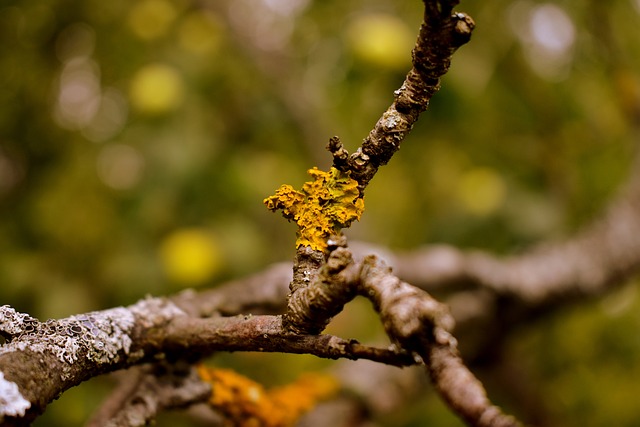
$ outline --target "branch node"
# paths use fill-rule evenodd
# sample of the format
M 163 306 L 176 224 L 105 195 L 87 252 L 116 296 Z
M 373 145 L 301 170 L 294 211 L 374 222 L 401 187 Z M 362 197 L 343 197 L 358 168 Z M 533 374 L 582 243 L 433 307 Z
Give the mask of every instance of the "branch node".
M 344 148 L 342 143 L 338 136 L 333 136 L 335 137 L 330 138 L 329 142 L 326 148 L 333 156 L 333 167 L 343 172 L 347 172 L 349 170 L 348 161 L 349 155 L 348 151 Z
M 349 162 L 353 170 L 359 172 L 363 171 L 365 167 L 369 165 L 370 158 L 367 154 L 363 153 L 361 148 L 358 148 L 358 150 L 349 156 Z
M 313 280 L 305 286 L 298 286 L 289 296 L 287 313 L 282 317 L 287 328 L 296 333 L 318 334 L 325 328 L 332 318 L 340 312 L 345 304 L 354 298 L 355 290 L 347 268 L 354 265 L 351 252 L 347 248 L 339 247 L 331 252 L 325 264 L 319 268 Z
M 454 31 L 457 36 L 455 41 L 460 45 L 466 44 L 470 40 L 472 32 L 475 27 L 475 22 L 468 14 L 457 12 L 452 17 L 455 21 Z
M 331 252 L 326 264 L 327 273 L 332 274 L 336 274 L 345 269 L 349 264 L 353 262 L 352 254 L 349 250 L 345 248 L 340 247 Z

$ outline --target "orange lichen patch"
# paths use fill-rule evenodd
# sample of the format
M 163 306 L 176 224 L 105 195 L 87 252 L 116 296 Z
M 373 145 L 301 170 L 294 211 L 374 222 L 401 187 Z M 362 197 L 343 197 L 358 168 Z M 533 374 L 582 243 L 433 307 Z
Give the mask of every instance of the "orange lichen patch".
M 364 208 L 364 202 L 359 193 L 357 181 L 351 179 L 347 173 L 332 168 L 327 172 L 314 168 L 307 171 L 314 179 L 305 183 L 299 192 L 289 185 L 283 185 L 277 190 L 275 195 L 265 198 L 264 203 L 271 211 L 282 210 L 285 218 L 296 221 L 298 228 L 298 238 L 295 246 L 309 246 L 315 250 L 327 250 L 327 240 L 331 234 L 339 232 L 341 228 L 348 227 L 353 220 L 359 220 Z
M 305 374 L 291 384 L 267 390 L 261 385 L 231 370 L 210 368 L 201 365 L 198 369 L 200 377 L 212 386 L 212 392 L 209 402 L 211 406 L 225 416 L 230 425 L 236 427 L 286 427 L 293 426 L 302 415 L 311 409 L 318 401 L 326 399 L 334 395 L 338 390 L 339 386 L 335 379 L 329 376 L 316 373 Z

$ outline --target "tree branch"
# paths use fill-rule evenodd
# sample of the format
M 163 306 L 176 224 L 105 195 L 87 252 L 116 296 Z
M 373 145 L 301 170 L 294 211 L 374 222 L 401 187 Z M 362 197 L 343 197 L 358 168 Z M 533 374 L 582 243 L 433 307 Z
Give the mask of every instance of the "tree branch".
M 391 339 L 397 341 L 402 348 L 416 352 L 427 362 L 426 366 L 439 393 L 452 410 L 473 426 L 520 426 L 519 422 L 512 417 L 505 415 L 488 400 L 483 386 L 463 363 L 457 352 L 457 342 L 450 333 L 455 323 L 446 306 L 438 302 L 426 293 L 398 279 L 384 263 L 374 256 L 370 256 L 364 259 L 360 293 L 371 299 L 380 315 L 387 333 Z
M 161 363 L 133 367 L 120 385 L 86 425 L 88 427 L 126 427 L 147 425 L 155 419 L 161 411 L 187 407 L 207 400 L 211 393 L 211 387 L 200 379 L 196 369 L 193 365 L 185 363 Z
M 385 111 L 361 146 L 357 151 L 350 155 L 337 137 L 331 138 L 327 148 L 334 155 L 334 167 L 346 173 L 358 183 L 359 198 L 363 198 L 365 188 L 381 166 L 389 161 L 422 112 L 426 110 L 433 94 L 439 90 L 440 77 L 447 72 L 453 53 L 461 46 L 469 41 L 475 24 L 468 15 L 461 13 L 453 13 L 452 9 L 459 1 L 425 0 L 424 20 L 412 54 L 413 65 L 400 89 L 394 93 L 395 99 L 392 105 Z M 300 312 L 313 317 L 308 301 L 306 310 L 301 310 L 301 304 L 295 301 L 307 300 L 308 296 L 298 297 L 297 294 L 314 281 L 318 270 L 332 249 L 345 245 L 347 241 L 342 241 L 339 235 L 328 239 L 333 242 L 326 253 L 304 246 L 297 248 L 293 277 L 290 287 L 289 307 L 286 318 L 293 330 L 304 330 L 312 333 L 323 325 L 304 324 L 299 317 Z M 336 311 L 326 313 L 327 319 L 341 310 L 342 303 L 337 302 Z M 326 311 L 329 304 L 317 303 L 325 306 L 319 312 Z
M 451 13 L 458 1 L 424 1 L 425 7 L 424 20 L 413 53 L 413 67 L 407 75 L 401 87 L 394 92 L 395 98 L 394 102 L 383 114 L 358 150 L 350 156 L 337 137 L 331 139 L 328 148 L 334 156 L 334 167 L 344 171 L 350 171 L 351 177 L 358 181 L 360 194 L 364 195 L 364 190 L 380 166 L 387 164 L 413 126 L 421 113 L 427 109 L 430 99 L 440 89 L 440 77 L 448 71 L 453 53 L 461 46 L 469 41 L 475 24 L 469 16 L 463 13 Z
M 154 298 L 143 300 L 132 306 L 72 316 L 64 319 L 39 322 L 6 306 L 2 307 L 2 332 L 9 340 L 0 349 L 0 372 L 3 376 L 0 383 L 3 390 L 13 391 L 12 399 L 0 406 L 0 416 L 7 425 L 26 425 L 43 411 L 46 405 L 66 390 L 92 377 L 108 372 L 155 360 L 159 357 L 174 360 L 186 358 L 196 360 L 217 351 L 257 351 L 313 354 L 320 357 L 330 358 L 367 359 L 396 366 L 405 366 L 415 363 L 411 356 L 399 350 L 374 348 L 330 335 L 302 335 L 293 333 L 283 325 L 282 316 L 246 316 L 199 318 L 191 317 L 167 299 Z
M 476 379 L 464 364 L 454 345 L 443 343 L 435 343 L 437 344 L 424 346 L 420 353 L 428 361 L 427 368 L 437 390 L 444 400 L 455 413 L 460 415 L 469 425 L 481 427 L 516 427 L 521 425 L 514 417 L 506 415 L 497 407 L 491 404 L 480 381 Z

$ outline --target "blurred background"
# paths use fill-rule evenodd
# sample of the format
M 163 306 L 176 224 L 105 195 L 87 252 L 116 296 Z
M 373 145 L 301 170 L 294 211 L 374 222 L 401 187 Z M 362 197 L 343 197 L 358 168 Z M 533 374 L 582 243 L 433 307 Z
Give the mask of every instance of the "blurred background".
M 284 182 L 300 188 L 312 166 L 328 169 L 332 157 L 323 149 L 331 136 L 338 135 L 350 151 L 357 147 L 389 104 L 410 66 L 410 53 L 423 14 L 420 0 L 138 0 L 52 0 L 26 1 L 2 0 L 0 10 L 0 301 L 43 320 L 133 303 L 143 296 L 170 294 L 189 287 L 208 287 L 255 272 L 274 262 L 292 259 L 295 227 L 267 210 L 261 202 Z M 350 237 L 403 250 L 435 242 L 505 254 L 518 252 L 538 242 L 568 236 L 600 211 L 627 174 L 638 140 L 633 119 L 639 97 L 640 49 L 640 0 L 553 2 L 495 0 L 464 3 L 459 9 L 470 13 L 477 25 L 471 42 L 457 52 L 442 88 L 390 164 L 382 169 L 367 190 L 364 218 L 347 232 Z M 637 396 L 640 391 L 640 300 L 633 282 L 601 300 L 573 307 L 530 324 L 511 339 L 503 363 L 517 365 L 534 404 L 526 409 L 489 379 L 490 395 L 510 410 L 551 426 L 640 426 Z M 217 357 L 218 363 L 232 366 L 270 385 L 293 379 L 294 373 L 327 365 L 309 356 L 235 355 Z M 109 379 L 99 378 L 66 393 L 35 425 L 80 425 L 109 391 Z M 392 426 L 461 426 L 431 393 L 408 401 L 405 409 L 379 421 Z M 334 330 L 346 336 L 376 336 L 380 329 L 366 306 L 356 306 Z M 158 425 L 190 425 L 184 418 L 169 417 Z

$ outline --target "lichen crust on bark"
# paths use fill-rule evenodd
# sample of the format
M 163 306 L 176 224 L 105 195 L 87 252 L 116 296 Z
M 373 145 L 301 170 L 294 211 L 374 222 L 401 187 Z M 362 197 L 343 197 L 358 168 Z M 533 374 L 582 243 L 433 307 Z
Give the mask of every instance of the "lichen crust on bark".
M 297 191 L 291 185 L 284 185 L 279 188 L 274 195 L 263 200 L 268 209 L 273 211 L 282 210 L 284 217 L 297 223 L 298 227 L 298 236 L 295 247 L 308 246 L 314 250 L 325 251 L 328 245 L 327 241 L 332 234 L 338 233 L 341 228 L 347 227 L 355 220 L 359 220 L 364 209 L 364 202 L 358 190 L 358 183 L 350 177 L 348 172 L 344 172 L 333 167 L 327 172 L 314 168 L 307 170 L 314 180 L 304 183 L 301 191 Z

